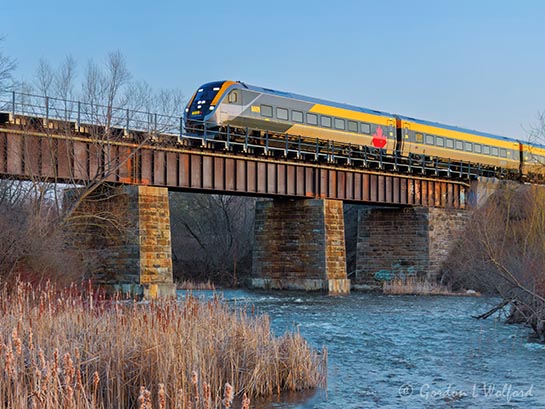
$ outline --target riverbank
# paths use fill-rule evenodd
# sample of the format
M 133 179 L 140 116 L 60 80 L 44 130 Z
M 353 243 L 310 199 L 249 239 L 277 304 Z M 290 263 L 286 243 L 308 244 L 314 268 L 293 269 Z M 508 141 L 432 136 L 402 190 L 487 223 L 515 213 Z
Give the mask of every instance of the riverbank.
M 145 303 L 104 299 L 92 290 L 75 289 L 59 291 L 50 287 L 36 289 L 21 283 L 13 293 L 3 293 L 0 302 L 0 363 L 5 369 L 0 376 L 0 400 L 10 408 L 134 408 L 150 399 L 161 408 L 220 408 L 226 383 L 232 385 L 235 402 L 240 402 L 244 392 L 251 397 L 268 396 L 290 390 L 297 391 L 317 387 L 323 383 L 327 355 L 311 348 L 298 332 L 288 332 L 281 336 L 272 335 L 268 317 L 228 306 L 217 297 L 202 301 L 188 295 L 183 300 Z

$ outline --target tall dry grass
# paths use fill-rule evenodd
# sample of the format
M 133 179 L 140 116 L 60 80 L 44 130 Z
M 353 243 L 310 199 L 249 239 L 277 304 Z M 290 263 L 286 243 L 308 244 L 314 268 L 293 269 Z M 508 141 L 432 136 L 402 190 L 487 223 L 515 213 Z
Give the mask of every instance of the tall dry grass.
M 432 282 L 424 278 L 416 277 L 408 277 L 404 279 L 397 278 L 391 281 L 383 283 L 383 293 L 393 295 L 455 295 L 448 287 L 435 282 Z
M 177 283 L 176 285 L 177 289 L 182 290 L 188 290 L 192 291 L 201 290 L 216 290 L 216 288 L 214 284 L 209 280 L 205 282 L 198 282 L 190 280 L 184 280 L 182 281 Z
M 271 334 L 268 316 L 257 317 L 244 311 L 233 311 L 217 298 L 206 302 L 190 297 L 181 302 L 172 301 L 141 303 L 104 299 L 91 289 L 83 292 L 75 289 L 59 291 L 48 286 L 36 289 L 27 284 L 19 284 L 13 293 L 3 293 L 0 302 L 0 360 L 4 370 L 0 375 L 0 401 L 2 406 L 12 408 L 217 408 L 222 406 L 222 401 L 249 408 L 248 398 L 241 403 L 244 393 L 251 397 L 271 395 L 286 390 L 299 390 L 316 387 L 324 382 L 326 354 L 321 355 L 311 348 L 298 333 L 288 333 L 278 338 Z M 227 383 L 231 389 L 226 397 Z

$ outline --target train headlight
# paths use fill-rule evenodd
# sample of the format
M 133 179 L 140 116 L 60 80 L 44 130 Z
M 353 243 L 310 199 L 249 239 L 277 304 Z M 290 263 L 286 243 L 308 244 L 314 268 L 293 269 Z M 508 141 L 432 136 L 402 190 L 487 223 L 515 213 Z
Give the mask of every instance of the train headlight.
M 211 106 L 210 105 L 209 110 L 214 110 L 215 106 Z

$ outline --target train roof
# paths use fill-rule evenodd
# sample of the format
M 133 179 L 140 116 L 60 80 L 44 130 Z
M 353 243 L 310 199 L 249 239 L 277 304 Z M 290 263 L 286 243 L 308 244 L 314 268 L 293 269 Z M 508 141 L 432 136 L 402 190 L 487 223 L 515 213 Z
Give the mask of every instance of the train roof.
M 540 149 L 545 149 L 545 145 L 533 142 L 527 141 L 522 141 L 520 142 L 524 145 L 528 145 L 533 147 L 542 148 Z
M 300 100 L 316 104 L 320 104 L 329 106 L 339 108 L 382 116 L 387 117 L 394 117 L 394 114 L 382 111 L 375 110 L 359 107 L 352 105 L 341 103 L 331 101 L 302 95 L 294 93 L 275 90 L 256 86 L 247 84 L 241 82 L 239 83 L 251 90 L 271 94 L 282 97 L 291 98 Z
M 519 142 L 519 140 L 512 138 L 493 134 L 475 130 L 451 125 L 446 125 L 441 123 L 418 119 L 410 117 L 399 115 L 395 115 L 400 119 L 424 125 L 441 128 L 463 133 L 468 133 L 481 136 L 490 138 L 497 139 L 509 142 Z

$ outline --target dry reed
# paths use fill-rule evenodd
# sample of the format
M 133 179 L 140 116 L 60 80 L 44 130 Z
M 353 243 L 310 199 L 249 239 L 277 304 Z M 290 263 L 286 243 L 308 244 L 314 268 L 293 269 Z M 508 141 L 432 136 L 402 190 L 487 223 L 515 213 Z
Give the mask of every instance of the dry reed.
M 409 277 L 405 279 L 395 279 L 389 282 L 383 282 L 383 293 L 393 295 L 451 295 L 453 294 L 448 287 L 437 283 L 431 282 L 423 278 L 415 277 Z
M 183 409 L 220 408 L 223 400 L 233 407 L 249 408 L 248 396 L 267 396 L 286 390 L 294 391 L 320 386 L 325 380 L 326 356 L 311 349 L 298 333 L 289 333 L 277 338 L 271 333 L 268 317 L 248 315 L 245 311 L 234 311 L 217 298 L 209 301 L 199 301 L 190 296 L 181 302 L 169 301 L 141 303 L 103 299 L 90 289 L 85 293 L 74 289 L 59 291 L 48 286 L 36 289 L 27 284 L 19 284 L 15 293 L 3 293 L 0 302 L 0 360 L 5 369 L 0 376 L 0 402 L 12 409 L 95 408 Z
M 189 280 L 185 280 L 178 283 L 177 284 L 177 289 L 182 290 L 215 290 L 216 288 L 214 284 L 209 280 L 205 282 L 196 282 Z

